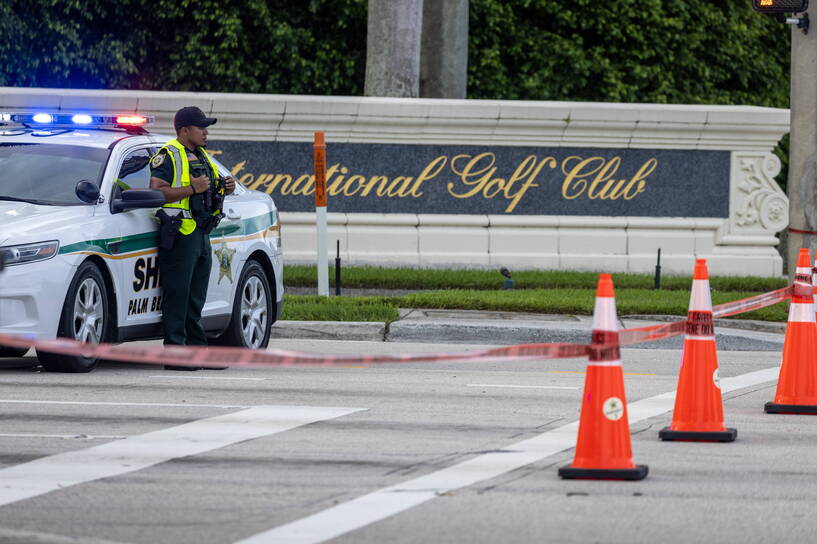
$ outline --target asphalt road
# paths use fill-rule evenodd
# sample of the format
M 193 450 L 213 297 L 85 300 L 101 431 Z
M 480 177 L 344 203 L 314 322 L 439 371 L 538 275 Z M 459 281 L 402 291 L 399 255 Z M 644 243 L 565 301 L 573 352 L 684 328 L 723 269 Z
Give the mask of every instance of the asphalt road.
M 724 385 L 726 424 L 739 430 L 738 440 L 732 444 L 662 443 L 656 432 L 670 421 L 671 398 L 657 396 L 675 390 L 680 350 L 623 350 L 635 461 L 650 466 L 648 479 L 638 482 L 561 481 L 555 471 L 572 460 L 572 451 L 559 444 L 576 439 L 569 425 L 578 420 L 584 363 L 581 359 L 539 362 L 429 364 L 177 372 L 141 365 L 107 364 L 88 375 L 47 374 L 25 369 L 0 369 L 0 543 L 116 542 L 150 543 L 315 542 L 552 542 L 812 542 L 817 515 L 816 418 L 764 415 L 763 404 L 773 398 L 776 372 L 778 352 L 719 352 Z M 468 349 L 465 345 L 278 340 L 275 347 L 336 353 L 450 351 Z

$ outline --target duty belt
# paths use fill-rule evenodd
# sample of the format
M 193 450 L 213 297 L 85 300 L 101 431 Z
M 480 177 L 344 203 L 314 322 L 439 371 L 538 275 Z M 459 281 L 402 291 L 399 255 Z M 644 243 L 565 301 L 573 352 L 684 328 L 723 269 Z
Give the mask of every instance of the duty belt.
M 168 216 L 176 217 L 180 214 L 183 219 L 193 219 L 192 213 L 188 210 L 180 209 L 182 208 L 176 208 L 164 207 L 162 208 Z

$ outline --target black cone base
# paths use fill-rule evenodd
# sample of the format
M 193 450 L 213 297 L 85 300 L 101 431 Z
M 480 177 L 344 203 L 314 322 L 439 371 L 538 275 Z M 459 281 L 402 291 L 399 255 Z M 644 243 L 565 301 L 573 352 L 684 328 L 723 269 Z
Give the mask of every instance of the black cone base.
M 201 367 L 188 366 L 176 365 L 164 365 L 164 370 L 185 371 L 196 371 L 201 369 Z
M 584 479 L 607 480 L 642 480 L 648 475 L 648 466 L 644 465 L 637 465 L 632 469 L 591 469 L 575 468 L 571 466 L 561 467 L 558 471 L 558 475 L 564 479 Z
M 765 413 L 776 414 L 798 414 L 817 415 L 817 406 L 813 405 L 800 405 L 778 404 L 771 402 L 767 402 L 764 407 Z
M 731 442 L 735 441 L 737 434 L 737 430 L 732 428 L 728 428 L 724 431 L 707 432 L 689 431 L 680 431 L 672 430 L 669 426 L 659 431 L 659 439 L 666 441 L 682 441 Z

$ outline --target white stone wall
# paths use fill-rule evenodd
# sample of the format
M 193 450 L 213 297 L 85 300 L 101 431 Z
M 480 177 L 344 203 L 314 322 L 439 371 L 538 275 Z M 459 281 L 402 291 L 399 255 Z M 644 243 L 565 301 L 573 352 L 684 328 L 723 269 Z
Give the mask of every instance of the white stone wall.
M 330 214 L 330 257 L 334 257 L 335 240 L 341 240 L 341 256 L 347 264 L 494 266 L 652 273 L 658 248 L 662 248 L 662 267 L 666 273 L 690 274 L 695 257 L 707 258 L 713 274 L 773 276 L 782 274 L 782 260 L 775 249 L 777 233 L 788 226 L 788 200 L 773 180 L 781 165 L 770 152 L 789 127 L 789 110 L 740 106 L 627 104 L 338 97 L 0 88 L 0 111 L 75 109 L 155 114 L 157 131 L 170 132 L 173 113 L 182 106 L 197 105 L 220 120 L 210 133 L 213 140 L 311 141 L 314 131 L 324 130 L 330 151 L 332 142 L 432 144 L 705 150 L 731 151 L 729 218 L 680 218 L 391 214 Z M 282 213 L 285 254 L 288 262 L 314 262 L 316 244 L 313 213 Z

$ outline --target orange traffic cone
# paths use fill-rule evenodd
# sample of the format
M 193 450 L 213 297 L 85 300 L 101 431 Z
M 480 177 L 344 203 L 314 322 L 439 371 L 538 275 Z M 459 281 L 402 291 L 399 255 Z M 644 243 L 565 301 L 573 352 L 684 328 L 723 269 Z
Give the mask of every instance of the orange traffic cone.
M 811 277 L 812 291 L 813 296 L 812 299 L 812 303 L 814 306 L 816 313 L 817 311 L 817 251 L 815 255 L 814 265 L 812 269 Z
M 817 325 L 815 325 L 815 313 L 813 302 L 813 295 L 800 295 L 794 294 L 791 299 L 781 368 L 774 402 L 767 402 L 764 409 L 768 413 L 784 413 L 817 414 Z M 804 248 L 800 250 L 794 282 L 811 287 L 811 272 L 809 250 Z
M 593 479 L 638 480 L 645 478 L 649 467 L 633 463 L 622 366 L 620 356 L 618 325 L 612 279 L 609 274 L 600 274 L 594 313 L 591 347 L 584 389 L 576 450 L 573 464 L 558 469 L 559 476 L 566 479 Z
M 660 430 L 659 437 L 663 440 L 686 441 L 706 441 L 729 442 L 736 440 L 737 430 L 724 427 L 722 394 L 720 388 L 712 309 L 707 267 L 705 259 L 698 259 L 695 264 L 682 361 L 671 426 Z

